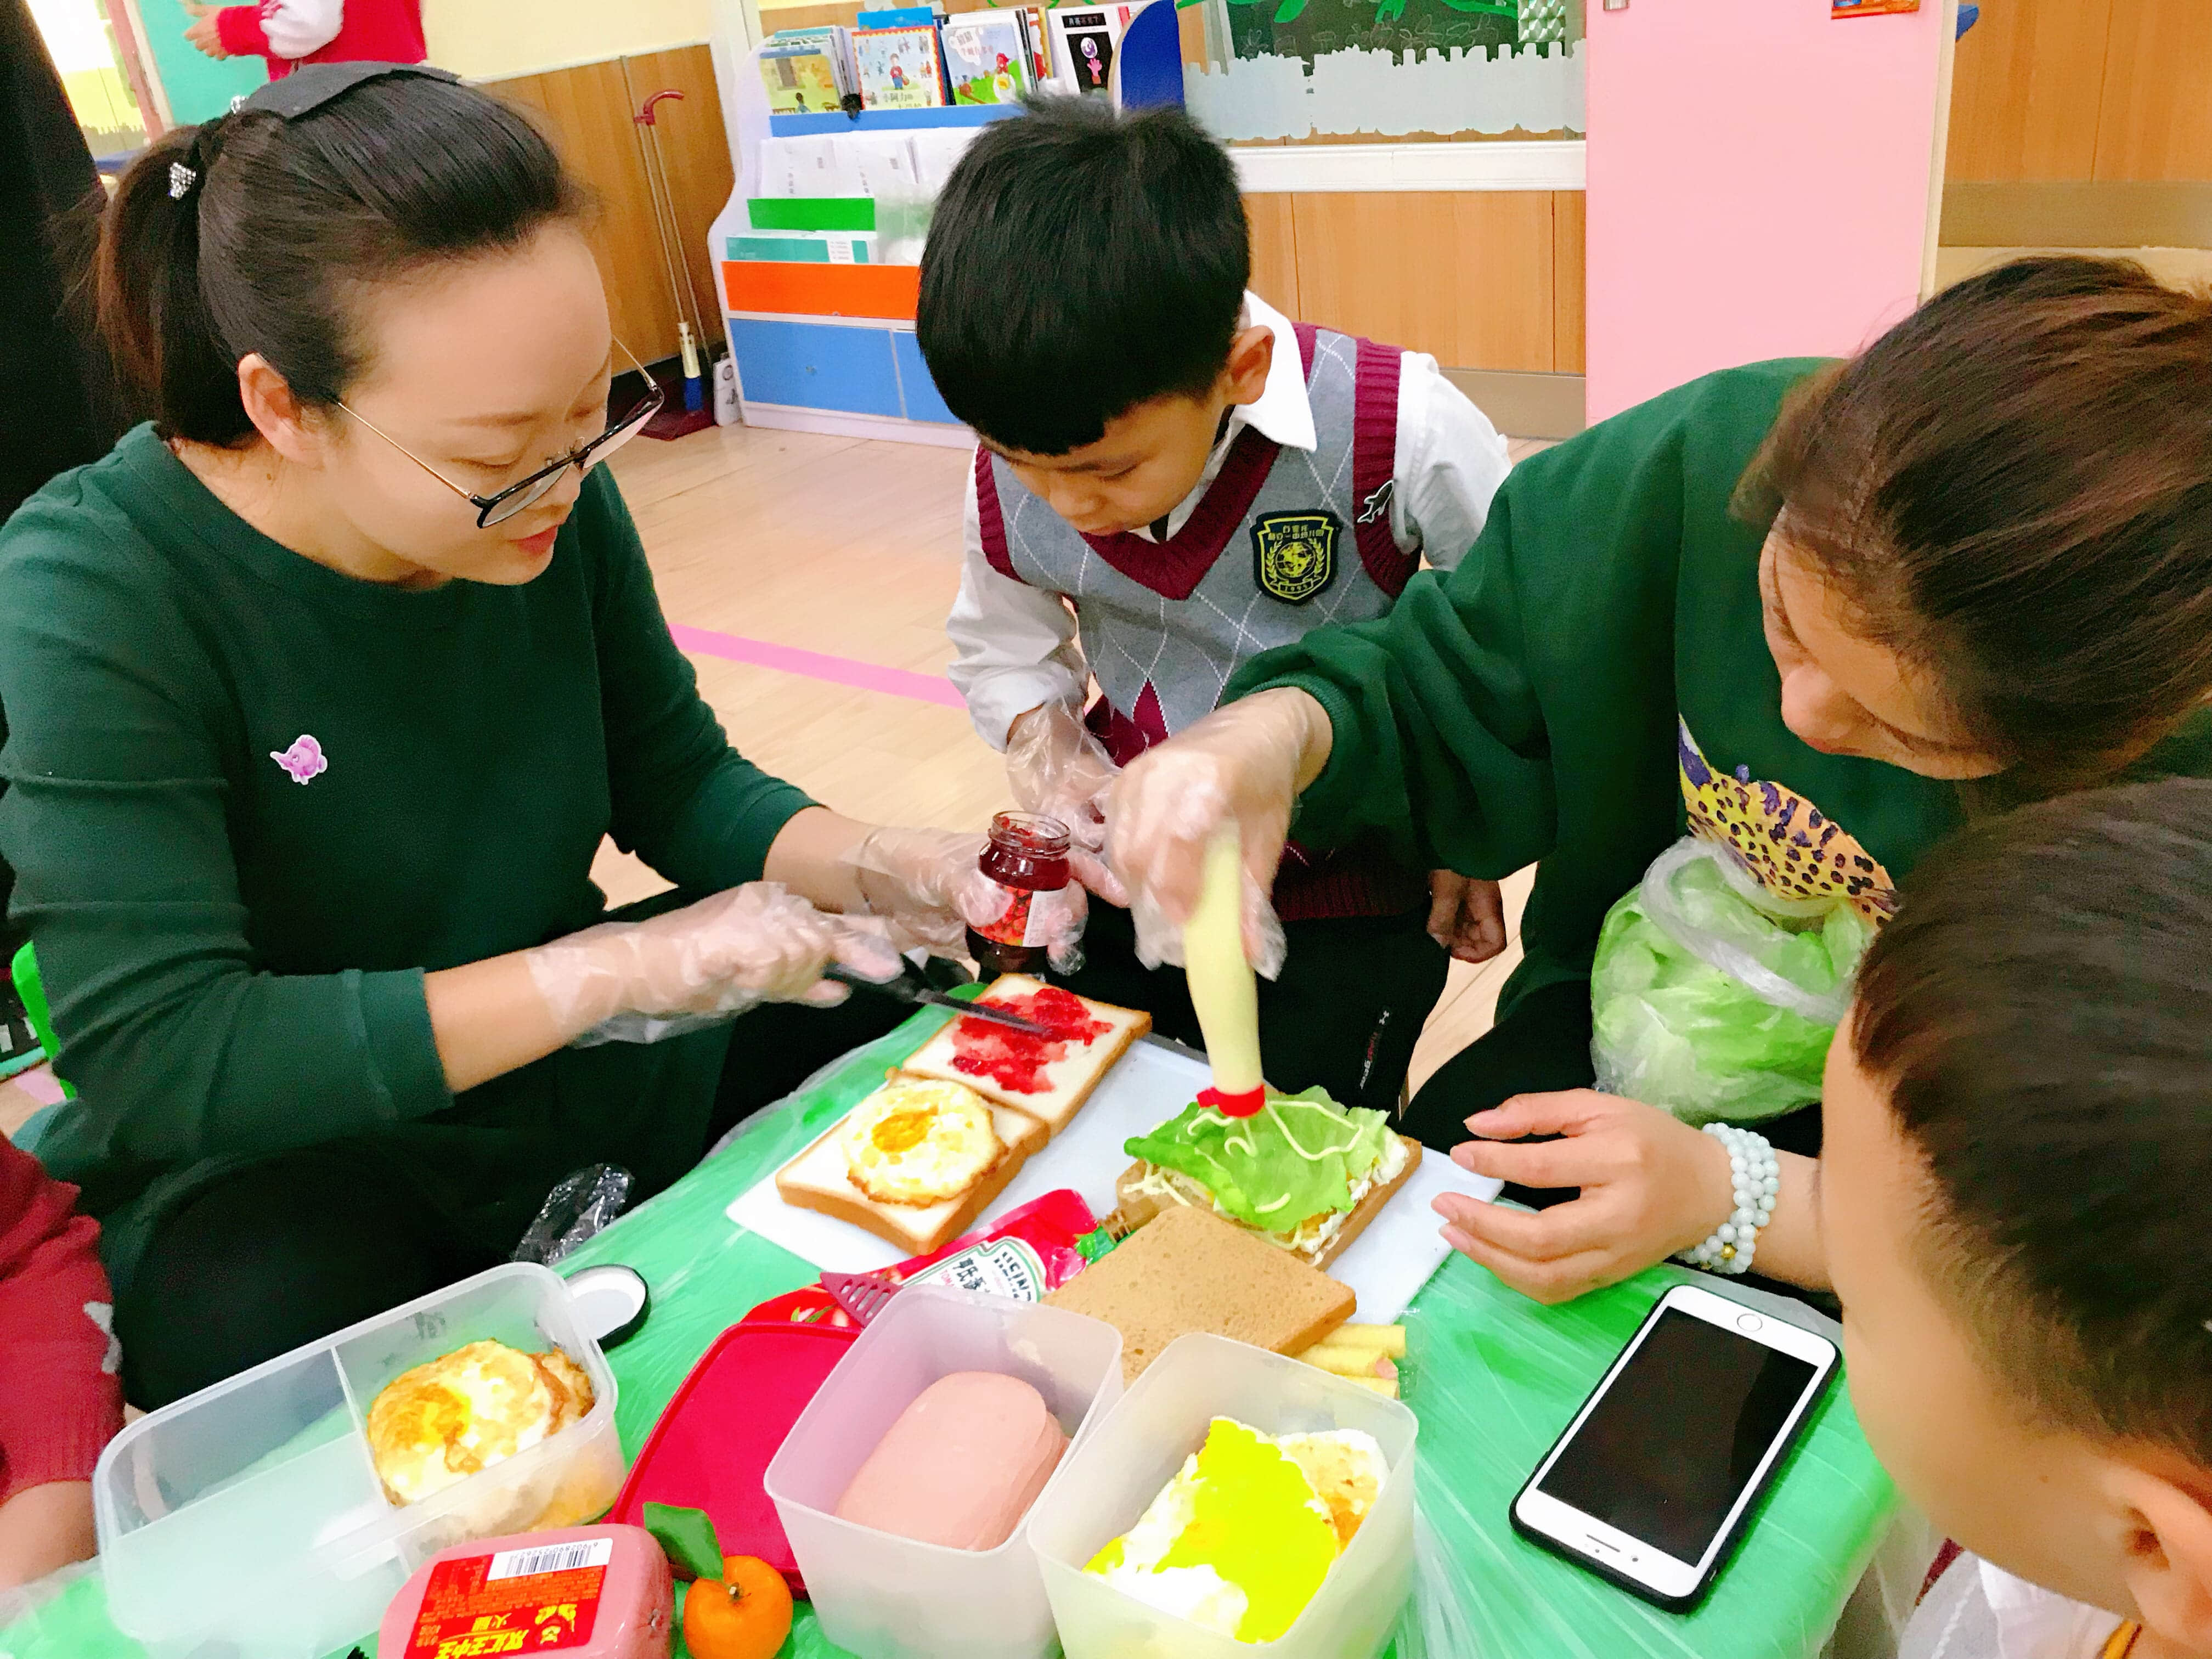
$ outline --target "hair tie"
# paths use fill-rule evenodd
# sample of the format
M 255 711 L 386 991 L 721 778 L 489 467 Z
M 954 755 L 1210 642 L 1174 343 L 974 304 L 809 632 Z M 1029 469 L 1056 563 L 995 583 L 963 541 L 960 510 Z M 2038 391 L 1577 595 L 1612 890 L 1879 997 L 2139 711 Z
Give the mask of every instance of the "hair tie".
M 173 201 L 180 199 L 188 193 L 201 177 L 197 170 L 180 162 L 172 162 L 168 173 L 168 196 Z

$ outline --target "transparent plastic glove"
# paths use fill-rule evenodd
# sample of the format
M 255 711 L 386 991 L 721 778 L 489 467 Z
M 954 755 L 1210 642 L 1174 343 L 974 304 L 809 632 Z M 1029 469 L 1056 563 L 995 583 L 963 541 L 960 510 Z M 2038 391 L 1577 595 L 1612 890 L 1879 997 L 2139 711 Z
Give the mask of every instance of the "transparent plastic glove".
M 1012 727 L 1006 751 L 1007 773 L 1016 804 L 1024 811 L 1054 817 L 1067 826 L 1071 836 L 1071 869 L 1085 887 L 1111 902 L 1126 906 L 1127 894 L 1104 860 L 1109 797 L 1121 773 L 1072 703 L 1053 702 L 1027 714 Z
M 1198 901 L 1207 844 L 1217 824 L 1232 819 L 1239 827 L 1245 873 L 1243 932 L 1247 958 L 1256 971 L 1271 980 L 1280 971 L 1286 945 L 1269 897 L 1298 789 L 1325 752 L 1330 728 L 1322 705 L 1303 691 L 1285 687 L 1226 705 L 1131 763 L 1115 786 L 1108 810 L 1108 859 L 1128 894 L 1140 959 L 1148 965 L 1182 963 L 1181 931 Z
M 820 976 L 833 960 L 873 979 L 890 980 L 901 971 L 900 956 L 879 931 L 820 912 L 777 884 L 757 882 L 644 921 L 601 924 L 525 953 L 533 982 L 561 1029 L 586 1034 L 583 1041 L 654 1041 L 724 1019 L 767 1000 L 834 1006 L 849 994 L 848 988 Z
M 847 855 L 871 915 L 886 923 L 894 945 L 954 958 L 966 954 L 966 929 L 987 925 L 1005 916 L 1012 902 L 1011 891 L 981 873 L 978 866 L 987 838 L 981 835 L 922 829 L 878 827 Z M 1031 910 L 1032 936 L 1040 938 L 1055 969 L 1073 973 L 1084 961 L 1080 944 L 1087 916 L 1085 892 L 1078 882 L 1057 892 L 1035 894 Z

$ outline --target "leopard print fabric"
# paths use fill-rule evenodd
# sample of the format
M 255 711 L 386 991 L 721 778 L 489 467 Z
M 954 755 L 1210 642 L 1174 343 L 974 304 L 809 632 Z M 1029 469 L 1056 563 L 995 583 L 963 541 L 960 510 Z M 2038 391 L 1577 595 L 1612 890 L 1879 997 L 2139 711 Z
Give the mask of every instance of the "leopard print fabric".
M 1730 775 L 1711 766 L 1685 723 L 1677 719 L 1680 778 L 1692 835 L 1730 850 L 1769 891 L 1790 900 L 1844 897 L 1869 921 L 1879 925 L 1894 913 L 1897 904 L 1893 884 L 1887 870 L 1854 838 L 1798 793 L 1779 784 L 1751 780 L 1747 766 Z

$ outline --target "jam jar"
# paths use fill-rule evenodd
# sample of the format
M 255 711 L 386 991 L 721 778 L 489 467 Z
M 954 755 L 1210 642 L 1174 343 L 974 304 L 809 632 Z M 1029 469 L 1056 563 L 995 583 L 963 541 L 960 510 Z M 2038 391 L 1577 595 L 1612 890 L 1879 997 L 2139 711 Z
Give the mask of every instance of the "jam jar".
M 1012 901 L 1005 915 L 985 927 L 968 930 L 967 943 L 986 980 L 1007 973 L 1042 975 L 1047 961 L 1046 920 L 1033 905 L 1036 894 L 1061 891 L 1070 881 L 1070 831 L 1060 820 L 1048 817 L 1012 811 L 1000 813 L 993 819 L 987 844 L 979 859 L 980 872 L 1009 890 Z

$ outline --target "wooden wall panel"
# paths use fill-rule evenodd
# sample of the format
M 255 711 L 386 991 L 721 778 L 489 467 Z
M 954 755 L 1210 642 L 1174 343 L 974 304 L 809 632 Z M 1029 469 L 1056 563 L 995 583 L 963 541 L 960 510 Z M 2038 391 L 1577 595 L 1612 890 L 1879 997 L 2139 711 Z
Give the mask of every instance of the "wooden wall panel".
M 1585 368 L 1586 270 L 1586 197 L 1583 191 L 1560 191 L 1553 194 L 1554 234 L 1554 369 L 1562 374 L 1582 374 Z
M 1956 46 L 1946 176 L 1974 180 L 2085 179 L 2093 177 L 2105 80 L 2107 38 L 2115 15 L 2115 0 L 2008 0 L 1984 7 L 1980 20 Z M 2118 0 L 2122 11 L 2145 0 Z
M 1957 48 L 1946 175 L 1953 179 L 2002 182 L 2212 180 L 2212 4 L 2206 0 L 2008 0 L 1989 7 Z
M 863 6 L 862 0 L 823 0 L 822 3 L 763 7 L 759 12 L 762 28 L 770 33 L 779 30 L 832 26 L 853 27 Z
M 1292 198 L 1282 193 L 1260 193 L 1243 198 L 1252 247 L 1252 291 L 1295 320 L 1302 318 Z
M 586 232 L 605 282 L 614 331 L 629 349 L 648 362 L 674 349 L 677 317 L 666 283 L 620 59 L 495 82 L 486 89 L 534 113 L 572 172 L 594 197 L 594 211 Z
M 686 93 L 684 101 L 661 106 L 663 155 L 696 281 L 696 301 L 709 330 L 720 329 L 714 276 L 706 258 L 707 226 L 727 201 L 732 184 L 720 100 L 708 49 L 702 46 L 641 56 L 635 60 L 614 59 L 489 83 L 486 89 L 532 113 L 595 200 L 587 234 L 606 284 L 614 331 L 629 349 L 649 362 L 677 352 L 678 313 L 655 216 L 634 111 L 647 93 L 672 85 Z
M 2094 177 L 2105 180 L 2212 180 L 2212 0 L 2115 0 L 2106 57 Z
M 666 100 L 656 106 L 659 152 L 681 236 L 694 306 L 711 342 L 720 332 L 717 277 L 708 246 L 708 228 L 729 201 L 735 182 L 720 96 L 709 48 L 703 44 L 627 58 L 624 62 L 634 110 L 654 91 L 672 88 L 684 94 L 683 100 Z M 635 127 L 640 143 L 650 142 L 644 128 Z
M 1298 193 L 1292 197 L 1300 309 L 1304 319 L 1434 355 L 1444 366 L 1547 372 L 1555 368 L 1555 295 L 1553 196 L 1541 191 L 1489 192 Z

